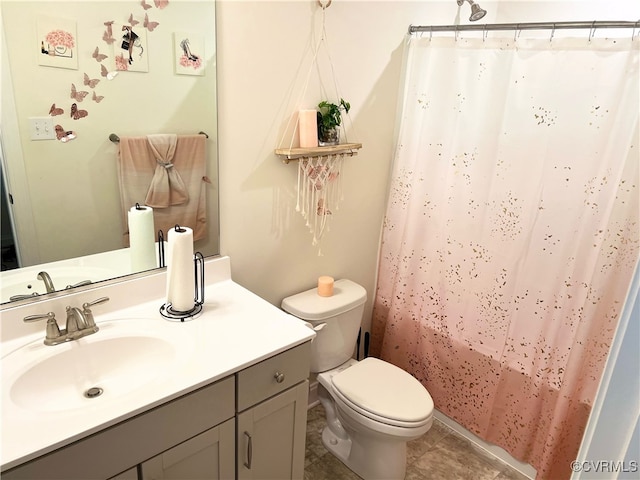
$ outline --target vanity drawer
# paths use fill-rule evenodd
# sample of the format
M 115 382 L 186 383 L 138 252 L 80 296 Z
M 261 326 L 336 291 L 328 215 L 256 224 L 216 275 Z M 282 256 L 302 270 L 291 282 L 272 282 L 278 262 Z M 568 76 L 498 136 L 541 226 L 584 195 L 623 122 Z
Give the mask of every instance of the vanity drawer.
M 308 378 L 310 370 L 310 342 L 306 342 L 237 373 L 237 412 L 242 411 L 278 393 L 287 389 Z

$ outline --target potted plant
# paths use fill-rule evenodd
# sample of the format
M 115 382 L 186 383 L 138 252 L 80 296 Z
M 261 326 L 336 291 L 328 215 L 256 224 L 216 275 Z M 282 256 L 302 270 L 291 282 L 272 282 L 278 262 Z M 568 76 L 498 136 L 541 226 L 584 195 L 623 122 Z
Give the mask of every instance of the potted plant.
M 317 122 L 318 134 L 318 142 L 319 146 L 337 145 L 339 142 L 339 127 L 341 124 L 341 111 L 344 110 L 347 114 L 350 109 L 350 103 L 341 98 L 339 105 L 334 104 L 327 101 L 323 101 L 318 104 Z

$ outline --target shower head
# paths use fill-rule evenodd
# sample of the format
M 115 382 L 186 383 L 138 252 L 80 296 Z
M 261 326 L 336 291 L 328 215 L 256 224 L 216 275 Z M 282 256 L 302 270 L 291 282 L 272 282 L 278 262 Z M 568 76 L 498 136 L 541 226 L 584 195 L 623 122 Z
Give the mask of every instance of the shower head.
M 472 0 L 456 0 L 459 7 L 466 1 L 471 5 L 471 14 L 469 18 L 470 21 L 476 21 L 482 19 L 486 15 L 486 11 L 477 4 Z

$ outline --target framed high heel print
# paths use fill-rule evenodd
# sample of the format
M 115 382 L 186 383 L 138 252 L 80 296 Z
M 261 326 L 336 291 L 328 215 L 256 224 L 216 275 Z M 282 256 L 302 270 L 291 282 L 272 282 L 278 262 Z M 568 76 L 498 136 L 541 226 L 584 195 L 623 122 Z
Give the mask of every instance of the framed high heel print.
M 78 48 L 77 42 L 76 23 L 74 20 L 44 16 L 38 16 L 36 20 L 37 24 L 37 41 L 38 61 L 39 65 L 61 68 L 73 69 L 78 70 L 78 58 L 77 54 Z
M 174 32 L 174 39 L 175 74 L 188 75 L 203 76 L 205 68 L 204 36 L 192 33 L 184 32 Z

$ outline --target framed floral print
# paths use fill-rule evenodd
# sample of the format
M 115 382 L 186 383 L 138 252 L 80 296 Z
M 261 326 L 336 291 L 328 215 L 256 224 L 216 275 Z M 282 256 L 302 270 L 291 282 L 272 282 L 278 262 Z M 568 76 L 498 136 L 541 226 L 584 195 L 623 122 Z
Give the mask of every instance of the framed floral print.
M 74 20 L 44 16 L 37 16 L 37 39 L 38 61 L 39 65 L 78 70 L 78 51 L 76 27 L 76 23 Z

